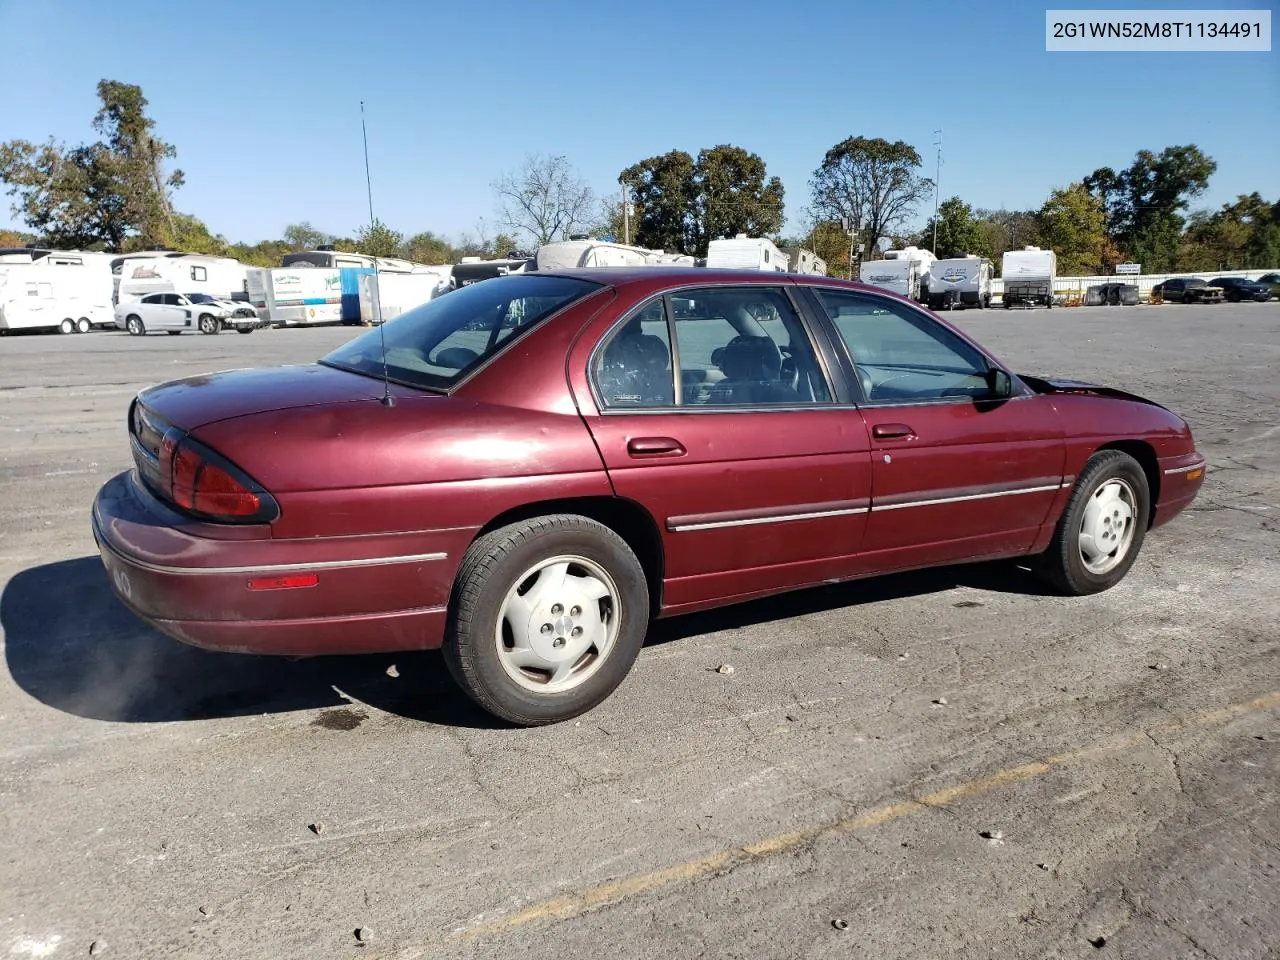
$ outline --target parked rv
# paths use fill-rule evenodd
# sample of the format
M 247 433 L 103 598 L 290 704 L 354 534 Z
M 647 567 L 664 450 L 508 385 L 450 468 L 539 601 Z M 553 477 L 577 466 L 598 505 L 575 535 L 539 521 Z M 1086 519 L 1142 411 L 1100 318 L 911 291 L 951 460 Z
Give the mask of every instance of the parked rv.
M 1002 263 L 1003 294 L 1001 299 L 1006 310 L 1019 305 L 1053 307 L 1053 283 L 1056 277 L 1056 254 L 1051 250 L 1045 250 L 1035 246 L 1027 246 L 1020 250 L 1011 250 L 1004 253 Z
M 359 253 L 352 253 L 328 250 L 313 250 L 287 254 L 282 259 L 281 266 L 297 268 L 317 267 L 323 269 L 346 268 L 360 268 L 377 269 L 379 273 L 409 273 L 417 271 L 426 265 L 399 258 L 377 257 Z
M 71 334 L 88 332 L 95 327 L 112 325 L 109 275 L 85 266 L 51 266 L 34 263 L 9 262 L 0 265 L 0 332 L 23 329 Z
M 775 272 L 788 272 L 788 256 L 766 238 L 751 238 L 743 233 L 731 239 L 716 239 L 709 242 L 705 266 L 712 269 L 730 269 Z
M 968 256 L 936 260 L 931 263 L 922 284 L 926 285 L 928 306 L 935 310 L 963 307 L 989 307 L 991 300 L 991 284 L 994 268 L 990 259 L 969 255 Z
M 825 276 L 827 272 L 827 263 L 813 251 L 800 247 L 784 247 L 781 252 L 788 257 L 789 267 L 789 272 L 797 274 Z
M 217 298 L 246 301 L 248 297 L 246 285 L 247 267 L 234 259 L 176 252 L 121 255 L 112 261 L 111 267 L 114 278 L 114 302 L 118 304 L 139 299 L 151 293 L 202 293 Z

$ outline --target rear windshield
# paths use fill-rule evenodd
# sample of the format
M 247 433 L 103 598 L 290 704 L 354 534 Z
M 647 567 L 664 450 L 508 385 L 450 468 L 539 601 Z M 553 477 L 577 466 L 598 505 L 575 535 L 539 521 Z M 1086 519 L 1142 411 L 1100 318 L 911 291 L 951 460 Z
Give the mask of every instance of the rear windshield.
M 379 378 L 384 374 L 383 334 L 385 338 L 386 375 L 395 382 L 430 389 L 448 389 L 471 370 L 498 353 L 521 334 L 559 310 L 601 288 L 599 284 L 575 278 L 515 274 L 472 284 L 423 304 L 350 341 L 320 360 L 323 364 Z

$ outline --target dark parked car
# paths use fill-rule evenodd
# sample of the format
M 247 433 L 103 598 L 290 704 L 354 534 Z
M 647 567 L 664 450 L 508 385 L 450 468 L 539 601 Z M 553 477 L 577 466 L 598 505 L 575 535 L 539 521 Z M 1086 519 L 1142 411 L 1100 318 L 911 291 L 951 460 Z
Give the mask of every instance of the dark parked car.
M 138 615 L 178 640 L 217 650 L 297 655 L 441 648 L 453 676 L 481 706 L 515 723 L 536 724 L 572 717 L 598 704 L 626 677 L 652 620 L 785 591 L 918 567 L 1021 557 L 1062 593 L 1082 595 L 1111 588 L 1133 565 L 1149 529 L 1171 520 L 1195 498 L 1206 468 L 1185 421 L 1160 405 L 1113 388 L 1016 374 L 962 333 L 913 303 L 859 284 L 823 278 L 698 269 L 586 270 L 505 276 L 463 287 L 359 336 L 314 364 L 203 375 L 142 390 L 129 408 L 127 426 L 136 468 L 105 483 L 92 509 L 92 529 L 116 593 Z
M 1211 285 L 1201 278 L 1173 278 L 1155 286 L 1152 291 L 1153 295 L 1167 302 L 1200 303 L 1221 302 L 1223 298 L 1223 288 Z
M 1254 301 L 1265 302 L 1271 298 L 1272 292 L 1270 287 L 1261 283 L 1238 277 L 1222 277 L 1211 280 L 1210 284 L 1221 288 L 1225 299 L 1230 302 Z

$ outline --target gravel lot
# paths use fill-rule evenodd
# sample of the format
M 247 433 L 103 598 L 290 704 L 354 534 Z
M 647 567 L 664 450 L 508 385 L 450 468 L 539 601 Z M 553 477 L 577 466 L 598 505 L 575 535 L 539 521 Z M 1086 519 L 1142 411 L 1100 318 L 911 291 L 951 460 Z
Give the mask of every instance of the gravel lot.
M 290 661 L 201 653 L 151 633 L 113 601 L 90 535 L 87 510 L 98 485 L 129 465 L 123 417 L 133 392 L 154 382 L 213 369 L 311 360 L 355 333 L 350 329 L 261 331 L 249 337 L 14 336 L 0 339 L 0 778 L 0 957 L 257 958 L 578 957 L 981 957 L 1280 958 L 1280 419 L 1280 304 L 958 313 L 957 320 L 1021 370 L 1102 380 L 1165 401 L 1190 419 L 1211 474 L 1194 509 L 1150 537 L 1132 574 L 1115 590 L 1085 600 L 1049 597 L 1009 565 L 948 569 L 817 590 L 660 624 L 625 686 L 581 721 L 539 730 L 499 729 L 454 691 L 436 655 Z

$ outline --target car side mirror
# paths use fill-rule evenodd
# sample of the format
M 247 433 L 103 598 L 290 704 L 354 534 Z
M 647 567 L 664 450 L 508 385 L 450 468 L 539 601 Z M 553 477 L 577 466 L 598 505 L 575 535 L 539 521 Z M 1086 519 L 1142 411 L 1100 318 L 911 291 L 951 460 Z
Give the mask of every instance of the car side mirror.
M 986 378 L 990 393 L 994 398 L 1006 399 L 1012 396 L 1013 390 L 1012 377 L 1005 371 L 998 368 L 991 368 L 987 371 Z

